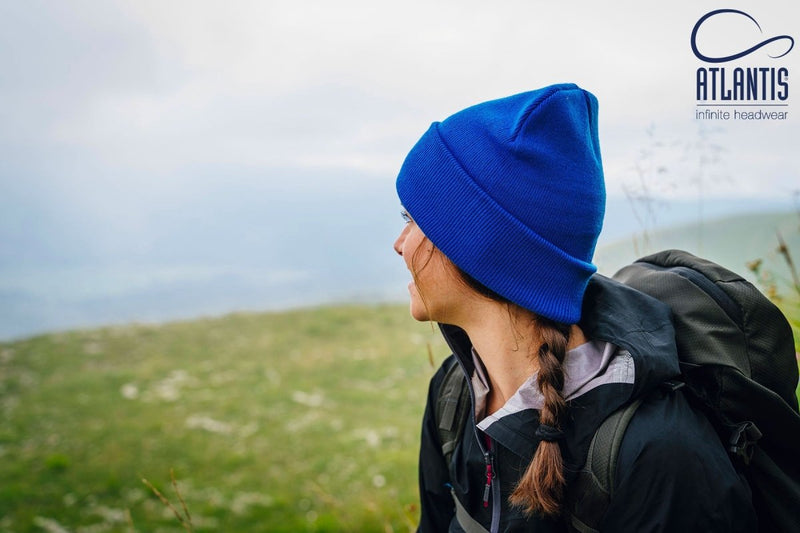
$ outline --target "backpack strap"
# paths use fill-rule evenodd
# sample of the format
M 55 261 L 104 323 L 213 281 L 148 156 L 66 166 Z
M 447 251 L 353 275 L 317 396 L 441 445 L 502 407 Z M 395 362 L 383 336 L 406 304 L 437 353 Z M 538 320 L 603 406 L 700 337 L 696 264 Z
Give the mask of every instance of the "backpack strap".
M 619 452 L 627 427 L 639 407 L 648 396 L 645 395 L 618 409 L 606 418 L 596 431 L 590 443 L 585 464 L 568 490 L 567 525 L 570 530 L 582 533 L 597 533 L 613 496 Z M 658 392 L 670 393 L 683 388 L 685 383 L 678 380 L 668 380 L 648 395 Z
M 451 487 L 451 494 L 455 504 L 457 521 L 465 533 L 489 533 L 487 529 L 485 528 L 470 515 L 458 498 Z
M 590 444 L 584 468 L 579 472 L 570 490 L 571 495 L 568 510 L 568 526 L 574 531 L 581 533 L 597 533 L 613 494 L 615 477 L 620 446 L 629 423 L 642 401 L 642 397 L 638 399 L 622 407 L 607 417 L 595 433 Z
M 442 452 L 447 465 L 449 466 L 453 451 L 461 438 L 470 407 L 469 390 L 466 377 L 455 358 L 447 371 L 439 391 L 436 407 L 435 419 L 438 428 Z

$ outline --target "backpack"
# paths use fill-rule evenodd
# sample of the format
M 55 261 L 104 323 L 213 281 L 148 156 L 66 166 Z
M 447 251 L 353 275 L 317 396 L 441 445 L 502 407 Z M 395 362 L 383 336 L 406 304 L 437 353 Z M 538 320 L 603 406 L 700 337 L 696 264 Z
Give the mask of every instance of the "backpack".
M 735 464 L 744 474 L 751 488 L 760 531 L 800 531 L 800 416 L 796 394 L 798 366 L 791 327 L 779 309 L 755 287 L 740 276 L 712 262 L 679 250 L 667 250 L 643 258 L 621 269 L 613 278 L 669 305 L 672 311 L 682 375 L 680 383 L 666 383 L 667 388 L 684 387 L 689 397 L 708 417 Z M 629 422 L 641 400 L 622 407 L 603 422 L 592 439 L 584 468 L 567 492 L 567 525 L 582 533 L 597 532 L 612 497 L 618 450 Z M 450 367 L 441 388 L 436 412 L 443 452 L 448 462 L 466 420 L 467 409 L 460 410 L 451 407 L 467 388 L 466 380 Z M 442 416 L 447 404 L 454 415 L 448 418 Z

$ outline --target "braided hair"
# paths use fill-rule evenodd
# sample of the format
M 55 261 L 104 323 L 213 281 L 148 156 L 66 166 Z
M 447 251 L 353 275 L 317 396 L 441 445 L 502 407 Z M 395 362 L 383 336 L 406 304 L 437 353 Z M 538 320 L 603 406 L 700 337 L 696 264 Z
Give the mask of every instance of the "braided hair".
M 544 437 L 539 444 L 532 460 L 510 497 L 510 502 L 525 509 L 528 514 L 537 513 L 552 516 L 560 514 L 565 485 L 561 449 L 557 438 Z M 537 379 L 537 384 L 544 397 L 544 403 L 540 413 L 540 428 L 546 428 L 557 433 L 560 429 L 567 407 L 566 402 L 562 394 L 564 379 L 563 363 L 569 339 L 570 326 L 541 317 L 536 317 L 542 342 L 537 353 L 539 368 Z

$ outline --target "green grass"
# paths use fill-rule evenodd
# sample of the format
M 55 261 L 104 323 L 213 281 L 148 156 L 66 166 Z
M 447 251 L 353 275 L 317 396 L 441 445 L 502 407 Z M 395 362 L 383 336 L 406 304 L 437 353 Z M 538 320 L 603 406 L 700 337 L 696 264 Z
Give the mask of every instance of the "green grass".
M 405 306 L 352 306 L 266 314 L 237 314 L 215 319 L 155 326 L 130 326 L 41 336 L 0 346 L 0 531 L 43 531 L 61 527 L 68 531 L 184 531 L 176 519 L 141 481 L 144 477 L 180 507 L 169 478 L 173 468 L 196 531 L 409 531 L 417 521 L 416 467 L 419 427 L 431 368 L 426 343 L 431 342 L 438 362 L 448 352 L 436 332 L 410 319 Z
M 128 326 L 45 335 L 0 346 L 0 532 L 55 531 L 84 532 L 185 532 L 176 518 L 141 480 L 145 478 L 181 509 L 169 477 L 173 469 L 196 531 L 410 531 L 418 519 L 416 479 L 419 426 L 431 368 L 427 344 L 432 346 L 436 365 L 448 352 L 436 330 L 409 319 L 406 306 L 344 306 L 276 313 L 232 315 L 220 318 L 152 326 Z M 781 304 L 800 339 L 800 303 L 787 301 Z

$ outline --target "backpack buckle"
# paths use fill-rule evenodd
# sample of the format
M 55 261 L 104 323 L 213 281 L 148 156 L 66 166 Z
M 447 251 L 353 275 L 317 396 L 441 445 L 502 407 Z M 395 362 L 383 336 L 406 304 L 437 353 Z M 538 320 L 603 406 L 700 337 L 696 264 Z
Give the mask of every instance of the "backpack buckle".
M 755 445 L 762 436 L 761 432 L 752 421 L 746 421 L 734 427 L 729 442 L 729 452 L 733 455 L 740 458 L 746 466 L 750 464 L 754 451 Z
M 663 392 L 667 393 L 671 393 L 677 391 L 685 386 L 685 382 L 675 379 L 667 380 L 659 384 Z

